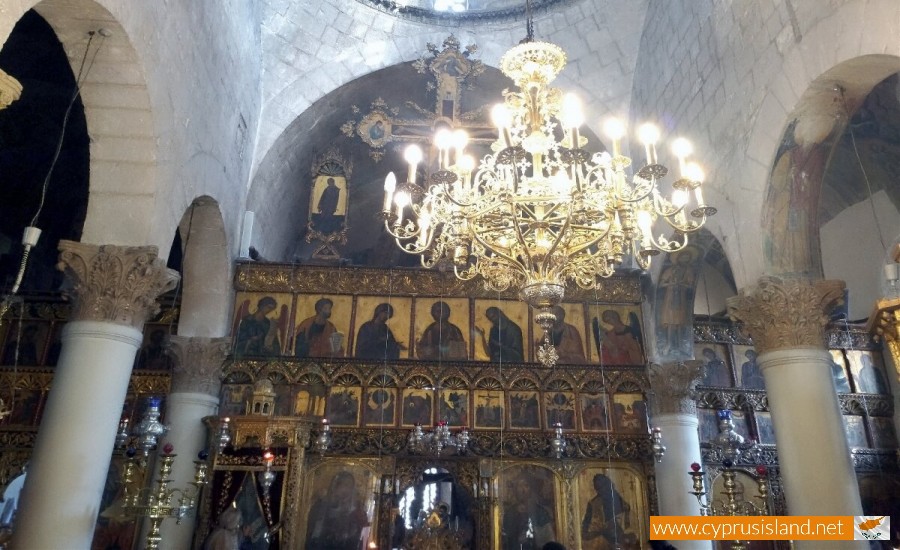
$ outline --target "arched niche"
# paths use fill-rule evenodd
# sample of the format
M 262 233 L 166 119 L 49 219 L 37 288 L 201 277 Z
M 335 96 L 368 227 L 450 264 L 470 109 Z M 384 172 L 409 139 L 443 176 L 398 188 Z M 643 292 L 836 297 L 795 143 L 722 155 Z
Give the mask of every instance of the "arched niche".
M 708 230 L 702 228 L 691 240 L 685 248 L 678 252 L 667 254 L 662 260 L 658 275 L 654 278 L 653 301 L 653 350 L 656 360 L 665 361 L 689 359 L 693 357 L 693 321 L 695 313 L 710 315 L 725 311 L 725 299 L 736 293 L 734 277 L 729 261 L 719 240 Z
M 837 64 L 811 82 L 789 115 L 770 170 L 762 216 L 764 262 L 766 274 L 821 277 L 823 272 L 819 225 L 819 209 L 825 175 L 850 118 L 877 84 L 900 69 L 900 57 L 879 54 L 862 56 Z

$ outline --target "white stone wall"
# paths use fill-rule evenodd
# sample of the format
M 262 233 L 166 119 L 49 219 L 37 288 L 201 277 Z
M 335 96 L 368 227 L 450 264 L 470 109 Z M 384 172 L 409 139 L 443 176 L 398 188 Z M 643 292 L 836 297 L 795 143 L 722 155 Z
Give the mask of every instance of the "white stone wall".
M 882 296 L 881 285 L 883 269 L 880 259 L 884 256 L 885 247 L 892 244 L 892 238 L 900 227 L 900 214 L 883 189 L 874 194 L 871 202 L 867 199 L 847 208 L 820 229 L 824 278 L 844 280 L 847 284 L 850 320 L 859 320 L 869 316 L 877 299 Z M 878 234 L 883 233 L 884 245 Z
M 671 127 L 692 138 L 707 169 L 710 190 L 705 194 L 708 202 L 719 207 L 719 214 L 711 220 L 710 229 L 722 242 L 732 265 L 738 288 L 754 282 L 763 272 L 761 220 L 769 173 L 789 115 L 802 94 L 818 76 L 839 63 L 868 53 L 900 54 L 900 3 L 890 0 L 827 1 L 823 0 L 787 0 L 782 2 L 749 0 L 727 2 L 683 0 L 652 3 L 643 33 L 632 100 L 632 118 L 639 119 L 664 113 Z
M 90 201 L 83 240 L 93 242 L 159 246 L 162 257 L 167 256 L 179 220 L 194 198 L 205 195 L 215 198 L 223 212 L 229 249 L 235 256 L 245 195 L 239 191 L 248 182 L 253 140 L 260 110 L 260 28 L 256 0 L 175 0 L 139 2 L 128 0 L 46 0 L 38 4 L 32 0 L 6 0 L 0 3 L 0 44 L 5 41 L 17 20 L 33 6 L 55 29 L 73 63 L 80 62 L 87 31 L 102 26 L 114 32 L 101 51 L 84 89 L 88 131 L 92 138 Z M 241 115 L 246 129 L 238 132 Z
M 395 17 L 360 3 L 337 0 L 262 0 L 264 64 L 263 85 L 264 106 L 255 164 L 259 164 L 273 143 L 290 123 L 312 103 L 337 87 L 372 71 L 398 63 L 417 59 L 425 50 L 426 42 L 440 44 L 448 34 L 456 34 L 463 44 L 477 43 L 483 63 L 496 67 L 502 54 L 525 35 L 524 21 L 439 27 Z M 560 44 L 569 54 L 569 65 L 560 77 L 559 86 L 578 90 L 585 100 L 589 114 L 598 116 L 610 112 L 626 113 L 630 99 L 631 83 L 647 1 L 618 4 L 581 1 L 560 12 L 539 16 L 535 22 L 535 37 Z

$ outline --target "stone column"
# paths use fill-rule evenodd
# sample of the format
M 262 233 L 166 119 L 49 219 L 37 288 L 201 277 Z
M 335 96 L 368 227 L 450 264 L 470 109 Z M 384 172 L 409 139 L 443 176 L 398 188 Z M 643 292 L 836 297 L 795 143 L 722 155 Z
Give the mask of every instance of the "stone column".
M 173 336 L 170 340 L 170 350 L 175 359 L 172 388 L 166 402 L 165 417 L 169 430 L 163 440 L 172 444 L 178 456 L 173 465 L 171 487 L 186 488 L 193 479 L 195 470 L 193 462 L 200 451 L 205 450 L 207 445 L 207 431 L 202 418 L 217 414 L 221 381 L 221 366 L 230 348 L 230 338 L 214 338 Z M 183 519 L 180 524 L 169 520 L 162 524 L 160 548 L 176 550 L 190 548 L 196 521 L 196 511 Z
M 62 349 L 36 441 L 23 493 L 12 544 L 18 550 L 59 548 L 76 549 L 90 548 L 115 439 L 136 353 L 142 341 L 142 327 L 145 320 L 158 311 L 157 296 L 175 287 L 178 275 L 157 258 L 157 247 L 136 247 L 100 246 L 60 240 L 60 267 L 71 284 L 72 314 L 62 333 Z
M 661 429 L 666 452 L 661 462 L 655 464 L 660 515 L 701 516 L 700 507 L 696 498 L 691 494 L 692 481 L 688 473 L 693 462 L 702 463 L 698 429 L 699 425 L 693 393 L 702 371 L 702 361 L 688 361 L 650 365 L 652 425 Z M 686 541 L 677 542 L 677 547 L 689 550 L 708 550 L 712 548 L 710 541 Z
M 756 287 L 742 290 L 739 295 L 728 300 L 729 315 L 743 324 L 752 337 L 759 355 L 757 360 L 764 378 L 774 429 L 788 512 L 792 515 L 861 515 L 861 504 L 855 472 L 845 436 L 841 411 L 831 373 L 831 358 L 824 345 L 824 330 L 833 307 L 842 300 L 844 285 L 842 281 L 787 279 L 769 276 L 761 278 Z M 796 541 L 797 548 L 821 548 L 823 543 L 814 541 Z M 864 543 L 845 542 L 840 548 L 868 548 Z
M 222 219 L 217 204 L 210 198 L 197 198 L 191 205 L 190 223 L 183 222 L 180 228 L 185 240 L 181 309 L 178 324 L 178 334 L 185 336 L 219 337 L 229 333 L 233 295 L 231 272 L 233 268 L 228 251 Z

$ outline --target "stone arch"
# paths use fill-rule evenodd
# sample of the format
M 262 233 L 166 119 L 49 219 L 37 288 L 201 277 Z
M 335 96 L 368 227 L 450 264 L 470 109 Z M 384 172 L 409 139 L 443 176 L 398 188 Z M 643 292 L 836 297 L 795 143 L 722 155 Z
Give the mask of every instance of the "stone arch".
M 233 295 L 231 291 L 231 274 L 232 270 L 223 218 L 219 203 L 210 196 L 202 196 L 195 199 L 185 212 L 179 224 L 179 231 L 182 237 L 182 290 L 181 309 L 178 330 L 180 336 L 218 337 L 226 335 L 229 329 L 231 302 Z
M 152 114 L 144 69 L 127 33 L 118 20 L 101 4 L 92 0 L 44 0 L 40 2 L 24 2 L 12 11 L 12 17 L 0 16 L 0 36 L 4 40 L 14 23 L 31 7 L 50 24 L 64 48 L 76 75 L 84 53 L 89 31 L 105 30 L 95 35 L 88 61 L 92 66 L 81 84 L 81 95 L 90 138 L 90 196 L 81 241 L 102 244 L 143 245 L 148 243 L 155 199 L 157 179 L 157 149 Z
M 879 54 L 862 56 L 838 64 L 816 78 L 807 88 L 789 115 L 771 165 L 762 216 L 765 273 L 777 275 L 823 276 L 818 216 L 823 180 L 837 142 L 844 131 L 851 115 L 876 85 L 890 75 L 900 71 L 900 57 Z
M 710 272 L 722 279 L 719 285 L 726 285 L 726 296 L 736 292 L 734 277 L 727 257 L 720 241 L 708 229 L 701 229 L 683 250 L 666 255 L 655 278 L 653 292 L 653 331 L 647 331 L 653 344 L 649 347 L 651 357 L 657 361 L 665 361 L 689 359 L 693 357 L 693 322 L 698 286 L 703 283 L 708 293 Z

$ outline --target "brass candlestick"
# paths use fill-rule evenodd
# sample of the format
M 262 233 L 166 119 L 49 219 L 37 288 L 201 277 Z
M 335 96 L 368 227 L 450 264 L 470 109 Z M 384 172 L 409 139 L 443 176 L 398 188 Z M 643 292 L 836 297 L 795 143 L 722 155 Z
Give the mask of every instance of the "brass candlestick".
M 163 448 L 164 454 L 159 456 L 159 474 L 154 487 L 140 487 L 136 479 L 138 472 L 146 468 L 146 458 L 136 456 L 133 450 L 129 450 L 123 477 L 124 492 L 122 511 L 126 517 L 139 518 L 148 518 L 150 523 L 145 546 L 146 550 L 158 550 L 161 539 L 160 526 L 166 518 L 175 518 L 178 524 L 196 506 L 197 498 L 202 487 L 208 483 L 208 465 L 206 452 L 201 452 L 198 460 L 193 461 L 196 469 L 194 479 L 191 483 L 194 487 L 185 489 L 169 488 L 170 478 L 173 463 L 177 455 L 173 454 L 173 446 L 169 444 Z
M 735 479 L 739 470 L 732 468 L 743 452 L 753 449 L 755 442 L 745 443 L 743 437 L 735 432 L 730 410 L 720 410 L 717 414 L 719 421 L 719 434 L 711 441 L 711 445 L 719 450 L 723 458 L 722 463 L 723 490 L 720 499 L 714 499 L 711 490 L 707 490 L 704 485 L 705 473 L 698 462 L 691 464 L 692 489 L 690 493 L 696 497 L 703 516 L 739 516 L 766 515 L 768 511 L 768 472 L 765 466 L 757 465 L 755 478 L 759 494 L 754 496 L 760 502 L 745 501 L 743 486 Z M 743 541 L 735 540 L 730 542 L 732 550 L 746 550 L 747 546 Z

